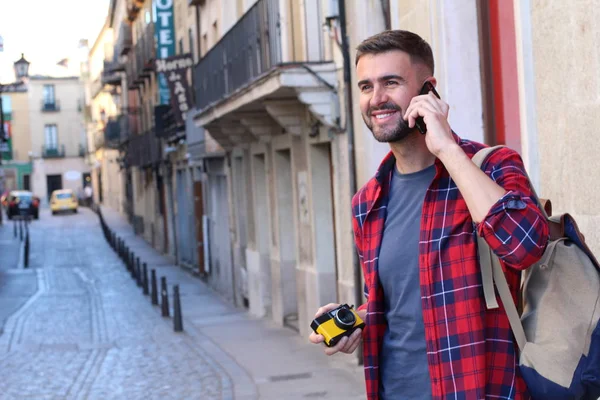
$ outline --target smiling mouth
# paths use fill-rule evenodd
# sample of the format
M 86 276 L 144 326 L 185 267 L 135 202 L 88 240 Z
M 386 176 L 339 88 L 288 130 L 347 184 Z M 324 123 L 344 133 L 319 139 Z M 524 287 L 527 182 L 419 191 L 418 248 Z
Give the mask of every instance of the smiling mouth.
M 377 114 L 372 116 L 377 120 L 384 120 L 392 116 L 398 112 L 394 110 L 386 113 Z

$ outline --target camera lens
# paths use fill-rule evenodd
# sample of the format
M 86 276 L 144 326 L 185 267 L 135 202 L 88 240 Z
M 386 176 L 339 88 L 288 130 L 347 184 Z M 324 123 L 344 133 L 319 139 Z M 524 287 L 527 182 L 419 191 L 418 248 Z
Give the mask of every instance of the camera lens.
M 354 313 L 351 310 L 342 308 L 343 309 L 338 310 L 335 316 L 334 323 L 341 329 L 348 329 L 354 326 L 356 321 Z

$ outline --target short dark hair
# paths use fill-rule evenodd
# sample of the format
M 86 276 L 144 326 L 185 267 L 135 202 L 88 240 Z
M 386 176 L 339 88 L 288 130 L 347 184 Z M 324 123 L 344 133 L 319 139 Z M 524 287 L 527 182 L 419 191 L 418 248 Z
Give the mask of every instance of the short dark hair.
M 434 72 L 434 60 L 432 50 L 429 44 L 422 38 L 418 35 L 412 32 L 404 30 L 387 30 L 370 37 L 366 39 L 357 46 L 357 51 L 355 61 L 356 66 L 361 56 L 368 54 L 378 54 L 396 50 L 402 51 L 409 54 L 413 63 L 419 63 L 423 64 L 430 69 L 432 75 Z

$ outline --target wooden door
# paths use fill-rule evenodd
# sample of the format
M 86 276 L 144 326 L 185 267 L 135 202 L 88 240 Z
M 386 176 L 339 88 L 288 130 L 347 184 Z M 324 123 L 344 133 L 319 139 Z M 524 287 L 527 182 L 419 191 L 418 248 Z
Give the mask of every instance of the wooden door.
M 203 228 L 203 218 L 204 212 L 203 201 L 202 182 L 196 181 L 194 183 L 194 210 L 195 220 L 196 240 L 196 244 L 198 255 L 198 265 L 199 271 L 198 271 L 201 275 L 205 275 L 204 243 Z

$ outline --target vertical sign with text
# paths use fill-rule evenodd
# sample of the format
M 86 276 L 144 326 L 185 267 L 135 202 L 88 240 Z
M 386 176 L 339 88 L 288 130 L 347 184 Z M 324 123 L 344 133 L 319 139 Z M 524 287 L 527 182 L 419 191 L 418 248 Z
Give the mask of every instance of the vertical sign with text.
M 173 4 L 174 0 L 153 0 L 153 10 L 155 26 L 155 39 L 157 46 L 157 59 L 163 59 L 175 55 L 175 47 L 174 10 Z M 169 87 L 165 73 L 158 74 L 159 100 L 160 104 L 166 105 L 170 103 Z

